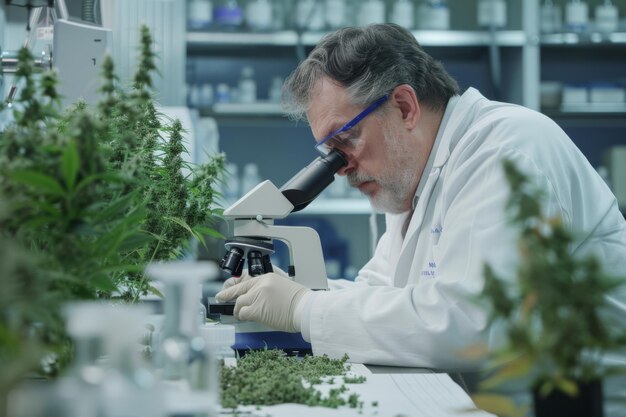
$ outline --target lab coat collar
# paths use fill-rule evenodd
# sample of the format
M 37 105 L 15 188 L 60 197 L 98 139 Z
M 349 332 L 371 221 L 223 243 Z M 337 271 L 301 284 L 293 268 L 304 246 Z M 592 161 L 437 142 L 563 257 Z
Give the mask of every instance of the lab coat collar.
M 442 167 L 447 161 L 453 146 L 461 135 L 457 132 L 459 127 L 467 125 L 465 121 L 471 112 L 468 111 L 473 105 L 477 101 L 484 98 L 480 92 L 474 88 L 470 87 L 461 97 L 457 95 L 450 98 L 443 116 L 431 151 L 413 199 L 412 209 L 415 209 L 421 195 L 433 169 Z

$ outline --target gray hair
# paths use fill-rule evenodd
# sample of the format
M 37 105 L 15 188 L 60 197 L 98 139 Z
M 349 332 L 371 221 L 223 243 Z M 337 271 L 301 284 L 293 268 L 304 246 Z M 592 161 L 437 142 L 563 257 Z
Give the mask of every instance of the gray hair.
M 354 104 L 365 106 L 402 84 L 408 84 L 414 88 L 418 101 L 436 111 L 445 108 L 450 97 L 459 94 L 458 84 L 446 71 L 441 63 L 435 60 L 425 52 L 410 32 L 395 24 L 375 24 L 362 27 L 347 27 L 324 36 L 310 54 L 294 71 L 287 79 L 283 87 L 283 108 L 291 118 L 304 120 L 310 104 L 312 92 L 317 82 L 325 76 L 346 87 Z

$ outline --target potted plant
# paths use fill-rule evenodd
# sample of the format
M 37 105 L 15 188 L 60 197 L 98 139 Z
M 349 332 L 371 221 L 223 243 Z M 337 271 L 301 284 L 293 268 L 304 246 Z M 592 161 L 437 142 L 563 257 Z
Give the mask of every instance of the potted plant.
M 219 195 L 216 189 L 224 171 L 225 155 L 213 155 L 205 165 L 192 166 L 183 162 L 184 146 L 180 121 L 167 121 L 157 111 L 151 92 L 151 75 L 156 67 L 148 28 L 142 27 L 138 69 L 129 93 L 120 86 L 110 57 L 103 64 L 102 101 L 93 108 L 80 102 L 63 112 L 55 87 L 57 77 L 50 71 L 35 79 L 32 55 L 25 49 L 20 51 L 16 76 L 22 85 L 20 95 L 13 108 L 14 122 L 0 132 L 0 197 L 4 215 L 0 216 L 0 258 L 14 252 L 20 254 L 1 266 L 2 295 L 12 299 L 0 306 L 0 364 L 20 363 L 11 380 L 29 370 L 41 370 L 41 359 L 53 351 L 57 360 L 44 373 L 50 375 L 58 372 L 71 351 L 60 314 L 60 306 L 69 301 L 102 298 L 115 298 L 122 302 L 134 302 L 149 292 L 157 293 L 144 274 L 146 264 L 152 261 L 178 258 L 187 250 L 193 237 L 203 242 L 203 235 L 222 236 L 210 226 L 222 214 L 215 202 Z M 185 166 L 192 175 L 182 174 Z M 25 350 L 25 345 L 38 348 Z
M 542 211 L 542 191 L 533 185 L 528 178 L 508 160 L 503 167 L 511 189 L 507 208 L 512 224 L 519 229 L 519 263 L 514 280 L 500 278 L 489 265 L 484 266 L 485 285 L 481 300 L 489 305 L 491 313 L 490 321 L 503 326 L 506 339 L 504 347 L 489 355 L 491 375 L 480 384 L 483 391 L 491 390 L 513 379 L 523 378 L 530 383 L 536 417 L 561 415 L 590 417 L 603 415 L 602 381 L 604 377 L 619 369 L 607 369 L 602 362 L 603 354 L 626 345 L 626 334 L 622 325 L 603 313 L 607 305 L 606 296 L 625 282 L 624 278 L 613 277 L 606 274 L 598 260 L 592 256 L 579 258 L 571 254 L 572 234 L 558 217 L 548 217 Z M 479 407 L 500 415 L 524 414 L 510 400 L 481 391 L 473 397 Z

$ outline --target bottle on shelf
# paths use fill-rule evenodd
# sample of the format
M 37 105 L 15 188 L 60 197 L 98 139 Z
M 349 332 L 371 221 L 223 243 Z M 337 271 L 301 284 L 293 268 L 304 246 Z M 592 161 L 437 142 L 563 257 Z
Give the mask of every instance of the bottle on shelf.
M 542 33 L 556 33 L 562 31 L 562 11 L 560 7 L 552 0 L 546 0 L 541 4 L 540 15 L 540 28 Z
M 227 103 L 231 102 L 231 90 L 228 84 L 224 83 L 219 83 L 217 86 L 216 91 L 215 102 L 222 103 Z
M 191 30 L 204 30 L 210 28 L 213 18 L 213 5 L 211 0 L 189 0 L 187 4 L 187 27 Z
M 595 9 L 595 23 L 596 29 L 600 32 L 607 34 L 617 31 L 619 22 L 619 14 L 618 9 L 611 0 L 604 0 L 603 4 L 597 5 Z
M 206 307 L 204 304 L 203 299 L 204 301 L 203 292 L 203 285 L 199 283 L 197 292 L 199 296 L 198 315 L 198 324 L 201 328 L 204 325 L 208 316 L 208 312 Z
M 215 25 L 221 29 L 232 30 L 240 29 L 243 22 L 243 12 L 237 0 L 218 0 L 215 5 L 213 17 Z
M 411 0 L 396 0 L 392 5 L 389 20 L 390 22 L 395 23 L 409 30 L 414 28 L 415 24 L 415 18 L 414 20 L 415 13 L 414 6 Z
M 204 108 L 209 107 L 213 104 L 214 100 L 214 89 L 212 84 L 208 83 L 201 84 L 200 90 L 198 106 Z
M 505 27 L 507 23 L 507 6 L 505 0 L 479 0 L 478 5 L 478 26 L 485 28 L 495 28 L 500 29 Z
M 199 107 L 201 91 L 201 85 L 193 83 L 195 84 L 187 85 L 187 105 L 191 108 L 195 108 Z
M 253 67 L 249 66 L 242 67 L 241 76 L 238 85 L 238 101 L 242 103 L 253 103 L 257 101 L 257 86 L 256 82 L 254 78 L 254 71 Z
M 424 3 L 422 3 L 418 6 L 417 21 L 418 29 L 427 30 L 450 30 L 450 13 L 447 1 L 443 0 L 428 0 Z
M 272 77 L 272 79 L 268 95 L 270 103 L 271 102 L 277 103 L 281 101 L 283 81 L 283 78 L 279 76 Z
M 383 23 L 385 20 L 385 3 L 381 0 L 365 0 L 360 2 L 357 14 L 357 26 L 363 26 L 375 23 Z
M 235 201 L 241 196 L 240 181 L 238 166 L 234 163 L 227 163 L 226 168 L 226 179 L 224 185 L 224 189 L 223 196 L 227 203 L 230 203 Z
M 325 23 L 324 3 L 316 0 L 298 0 L 295 11 L 296 14 L 295 18 L 297 29 L 312 31 L 320 31 L 324 29 Z
M 328 29 L 337 29 L 341 27 L 346 26 L 347 22 L 347 14 L 348 10 L 346 0 L 325 0 L 324 6 L 325 20 L 325 24 Z
M 585 1 L 579 0 L 571 0 L 566 4 L 565 13 L 565 22 L 567 30 L 579 33 L 587 31 L 589 22 L 589 14 L 588 5 Z
M 255 31 L 267 31 L 273 29 L 273 3 L 269 0 L 250 0 L 247 4 L 245 10 L 245 19 L 248 29 Z
M 241 180 L 242 195 L 244 195 L 259 184 L 261 181 L 258 169 L 258 165 L 255 163 L 247 163 L 244 167 L 243 174 Z

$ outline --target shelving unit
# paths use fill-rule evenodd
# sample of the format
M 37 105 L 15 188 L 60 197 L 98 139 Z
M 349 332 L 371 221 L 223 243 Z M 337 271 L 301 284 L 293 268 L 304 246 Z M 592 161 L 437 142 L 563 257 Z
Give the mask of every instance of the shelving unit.
M 325 34 L 321 32 L 305 32 L 301 34 L 292 30 L 286 30 L 278 32 L 264 33 L 234 32 L 218 32 L 214 31 L 202 32 L 189 32 L 186 37 L 188 48 L 198 48 L 217 47 L 221 48 L 238 47 L 256 47 L 261 46 L 274 47 L 303 45 L 309 47 L 314 47 Z M 523 46 L 526 41 L 526 35 L 524 31 L 516 30 L 499 31 L 492 33 L 485 31 L 453 31 L 420 30 L 412 32 L 423 47 L 483 47 L 491 45 L 495 42 L 498 46 Z
M 589 75 L 595 72 L 579 68 L 580 62 L 593 60 L 597 54 L 603 56 L 613 64 L 626 62 L 626 32 L 620 32 L 605 36 L 598 33 L 583 36 L 569 33 L 541 35 L 539 31 L 539 0 L 525 0 L 521 2 L 508 2 L 510 30 L 489 31 L 468 29 L 467 20 L 473 20 L 476 2 L 464 2 L 455 7 L 465 8 L 462 19 L 453 20 L 452 25 L 464 30 L 439 31 L 423 30 L 412 31 L 413 35 L 428 52 L 443 63 L 464 88 L 475 85 L 489 98 L 521 104 L 532 109 L 541 110 L 561 124 L 593 162 L 598 160 L 598 149 L 580 146 L 581 139 L 595 131 L 591 126 L 596 124 L 602 128 L 602 146 L 608 146 L 620 141 L 624 143 L 623 136 L 615 138 L 626 126 L 626 106 L 573 106 L 554 109 L 540 109 L 540 83 L 546 79 L 546 69 L 553 60 L 565 82 L 572 80 L 575 74 Z M 268 73 L 273 72 L 286 76 L 298 63 L 297 58 L 315 46 L 325 33 L 282 30 L 268 33 L 230 32 L 187 32 L 186 41 L 188 55 L 194 63 L 187 73 L 214 82 L 236 83 L 241 65 L 255 65 L 261 100 L 268 84 Z M 224 131 L 221 142 L 235 140 L 237 144 L 225 143 L 225 147 L 231 146 L 238 157 L 244 159 L 239 153 L 250 152 L 249 160 L 260 161 L 263 176 L 280 183 L 315 157 L 312 147 L 313 139 L 305 123 L 295 125 L 283 115 L 277 103 L 259 102 L 254 104 L 220 103 L 200 110 L 201 115 L 215 118 Z M 358 247 L 357 252 L 368 252 L 364 245 L 362 221 L 367 221 L 371 212 L 367 199 L 317 199 L 299 215 L 330 217 Z M 359 226 L 349 222 L 358 217 Z M 271 159 L 264 169 L 262 163 Z

